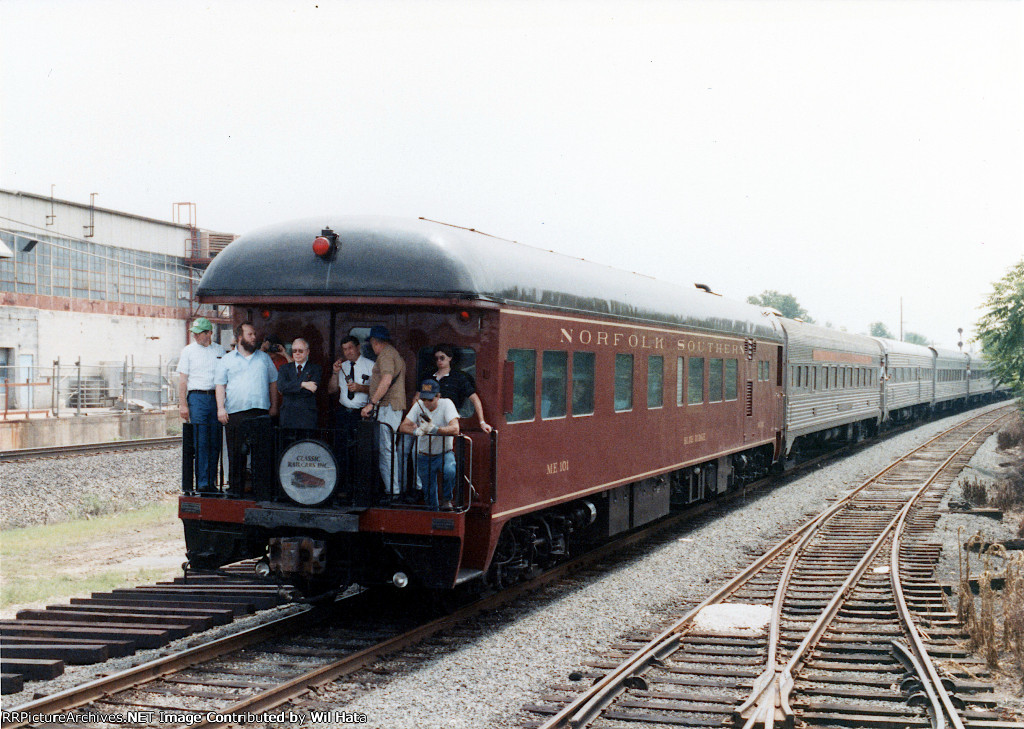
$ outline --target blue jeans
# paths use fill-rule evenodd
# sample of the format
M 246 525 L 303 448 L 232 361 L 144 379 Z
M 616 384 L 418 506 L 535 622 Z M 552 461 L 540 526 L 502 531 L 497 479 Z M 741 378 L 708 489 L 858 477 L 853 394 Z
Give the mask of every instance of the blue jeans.
M 195 468 L 196 486 L 199 491 L 211 491 L 215 489 L 217 469 L 221 446 L 221 426 L 217 419 L 217 407 L 215 395 L 194 391 L 187 394 L 187 400 L 189 411 L 189 421 L 193 426 L 193 441 L 196 457 Z
M 432 510 L 437 510 L 439 506 L 437 495 L 437 481 L 436 476 L 439 471 L 443 474 L 443 501 L 448 502 L 452 501 L 457 473 L 455 457 L 453 451 L 448 451 L 443 454 L 430 455 L 422 454 L 417 454 L 417 471 L 424 490 L 426 503 Z

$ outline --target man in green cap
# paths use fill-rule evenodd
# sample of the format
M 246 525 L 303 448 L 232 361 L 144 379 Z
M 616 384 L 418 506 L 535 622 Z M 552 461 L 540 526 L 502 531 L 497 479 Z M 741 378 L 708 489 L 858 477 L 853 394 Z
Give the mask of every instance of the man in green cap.
M 190 329 L 195 341 L 184 348 L 180 356 L 177 369 L 179 376 L 179 412 L 183 421 L 192 424 L 192 433 L 195 456 L 195 480 L 197 491 L 214 491 L 221 441 L 220 425 L 217 418 L 214 376 L 217 362 L 225 353 L 221 345 L 212 342 L 212 325 L 208 319 L 199 316 L 193 323 Z

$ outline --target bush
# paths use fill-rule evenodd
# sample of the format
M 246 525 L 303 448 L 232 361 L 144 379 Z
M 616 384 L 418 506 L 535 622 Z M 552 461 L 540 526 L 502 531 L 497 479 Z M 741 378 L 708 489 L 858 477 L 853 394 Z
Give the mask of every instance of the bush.
M 972 479 L 964 479 L 961 484 L 963 499 L 972 505 L 977 506 L 982 506 L 986 504 L 987 500 L 986 485 L 976 478 Z
M 1015 469 L 1008 474 L 1007 478 L 996 483 L 990 487 L 989 502 L 994 506 L 1005 511 L 1024 504 L 1024 474 L 1019 470 Z
M 997 445 L 999 450 L 1005 451 L 1018 446 L 1024 439 L 1024 422 L 1018 417 L 1015 421 L 1001 430 L 997 434 Z

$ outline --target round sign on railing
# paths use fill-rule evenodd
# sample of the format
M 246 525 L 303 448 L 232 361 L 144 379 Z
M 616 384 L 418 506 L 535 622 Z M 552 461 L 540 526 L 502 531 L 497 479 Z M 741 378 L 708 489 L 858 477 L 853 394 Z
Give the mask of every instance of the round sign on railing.
M 309 440 L 302 440 L 294 443 L 286 449 L 280 461 L 279 470 L 280 483 L 287 496 L 297 503 L 308 506 L 319 504 L 327 500 L 333 492 L 337 481 L 337 467 L 335 459 L 330 450 L 322 443 Z

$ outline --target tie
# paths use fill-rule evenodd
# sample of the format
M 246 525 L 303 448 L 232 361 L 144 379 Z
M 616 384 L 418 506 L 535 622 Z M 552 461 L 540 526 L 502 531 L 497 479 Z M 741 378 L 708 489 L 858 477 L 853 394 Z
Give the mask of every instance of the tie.
M 300 377 L 301 377 L 302 370 L 302 366 L 301 364 L 297 366 L 297 376 Z

